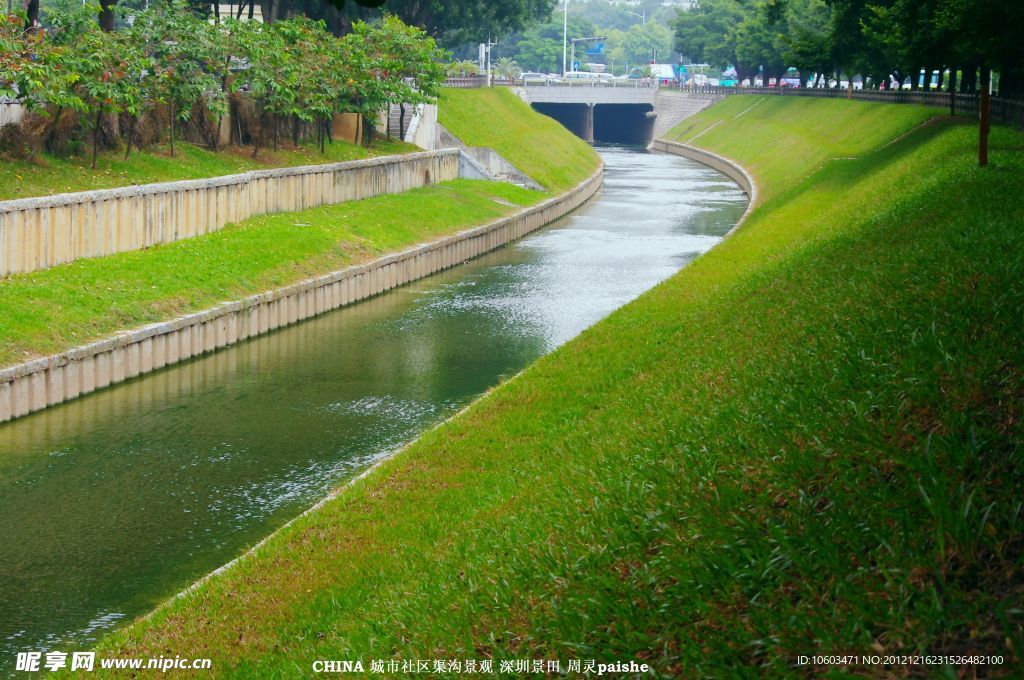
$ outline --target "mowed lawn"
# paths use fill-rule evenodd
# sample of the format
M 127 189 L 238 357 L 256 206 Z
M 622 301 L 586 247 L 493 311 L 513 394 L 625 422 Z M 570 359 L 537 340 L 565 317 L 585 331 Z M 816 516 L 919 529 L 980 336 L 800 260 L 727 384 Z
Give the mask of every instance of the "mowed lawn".
M 552 120 L 535 113 L 515 99 L 500 98 L 487 104 L 494 116 L 511 117 L 511 110 L 524 119 L 520 142 L 535 149 L 530 155 L 537 167 L 556 167 L 566 149 L 582 145 L 586 152 L 573 171 L 543 193 L 499 182 L 456 180 L 412 191 L 301 211 L 253 218 L 210 234 L 165 245 L 93 259 L 82 259 L 46 270 L 0 278 L 0 367 L 70 348 L 130 328 L 170 318 L 342 268 L 504 216 L 572 186 L 595 171 L 600 161 L 594 151 Z M 193 147 L 181 153 L 196 154 L 209 161 L 209 153 Z M 489 126 L 488 121 L 477 119 L 475 126 Z M 464 131 L 473 133 L 474 123 L 467 123 Z
M 316 659 L 402 658 L 643 660 L 665 677 L 844 677 L 838 669 L 796 668 L 798 655 L 857 653 L 997 654 L 1004 664 L 974 670 L 993 676 L 1014 677 L 1024 657 L 1021 418 L 1024 405 L 1024 205 L 1024 135 L 996 127 L 990 169 L 975 167 L 976 128 L 967 121 L 930 120 L 934 111 L 899 106 L 790 98 L 767 100 L 737 117 L 755 98 L 734 96 L 685 125 L 718 125 L 695 141 L 747 165 L 761 185 L 763 201 L 741 230 L 678 274 L 485 396 L 460 416 L 425 435 L 314 513 L 301 518 L 239 564 L 100 643 L 99 655 L 210 657 L 219 676 L 290 677 L 307 673 Z M 852 667 L 857 674 L 955 677 L 972 669 Z
M 599 159 L 592 147 L 567 131 L 553 119 L 536 113 L 507 88 L 497 87 L 482 89 L 447 89 L 443 93 L 439 110 L 439 123 L 468 146 L 492 147 L 519 169 L 552 193 L 559 193 L 574 187 L 592 174 Z M 537 139 L 546 140 L 542 146 L 537 146 Z
M 173 157 L 167 144 L 160 144 L 141 152 L 133 152 L 126 161 L 123 151 L 104 152 L 98 156 L 96 169 L 91 167 L 91 151 L 65 157 L 42 154 L 36 155 L 32 161 L 17 158 L 0 156 L 0 200 L 21 198 L 159 182 L 205 178 L 271 168 L 320 164 L 419 151 L 416 147 L 394 140 L 378 139 L 369 148 L 340 141 L 326 145 L 323 154 L 311 144 L 261 149 L 255 159 L 250 149 L 231 147 L 215 152 L 206 148 L 186 143 L 176 143 Z

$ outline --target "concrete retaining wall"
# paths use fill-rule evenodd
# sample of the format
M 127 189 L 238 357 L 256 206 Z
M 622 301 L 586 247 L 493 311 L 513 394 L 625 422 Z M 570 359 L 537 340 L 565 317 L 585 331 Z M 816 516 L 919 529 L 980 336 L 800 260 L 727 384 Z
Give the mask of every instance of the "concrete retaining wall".
M 591 177 L 567 193 L 491 223 L 358 266 L 165 322 L 154 324 L 72 350 L 0 370 L 0 423 L 175 363 L 355 302 L 462 262 L 521 237 L 570 212 L 590 197 L 601 186 L 603 169 L 598 169 Z M 458 153 L 449 151 L 437 157 L 458 166 Z
M 406 155 L 320 165 L 257 171 L 208 179 L 172 182 L 23 199 L 0 201 L 0 276 L 42 269 L 84 257 L 94 257 L 135 250 L 205 234 L 254 216 L 305 209 L 412 189 L 458 177 L 458 151 L 452 148 Z
M 695 160 L 720 172 L 734 180 L 748 196 L 752 205 L 756 199 L 756 184 L 750 175 L 739 165 L 727 158 L 699 148 L 677 142 L 673 142 L 662 139 L 655 139 L 650 146 L 651 149 L 679 155 Z
M 737 183 L 747 195 L 749 200 L 746 210 L 738 221 L 726 235 L 726 238 L 737 230 L 745 221 L 755 207 L 757 200 L 757 185 L 753 179 L 742 166 L 727 158 L 699 148 L 684 144 L 656 138 L 650 145 L 651 149 L 685 157 L 695 160 L 724 174 Z

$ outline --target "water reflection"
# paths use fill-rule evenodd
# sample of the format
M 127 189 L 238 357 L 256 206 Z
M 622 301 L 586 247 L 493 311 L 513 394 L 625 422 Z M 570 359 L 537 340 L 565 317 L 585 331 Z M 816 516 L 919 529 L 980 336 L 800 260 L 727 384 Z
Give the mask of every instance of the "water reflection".
M 683 158 L 608 148 L 606 182 L 599 196 L 567 219 L 516 244 L 420 282 L 296 326 L 0 426 L 0 668 L 11 668 L 14 650 L 79 649 L 128 617 L 135 617 L 202 574 L 227 561 L 367 465 L 469 402 L 504 376 L 517 371 L 663 279 L 719 240 L 745 209 L 745 199 L 732 181 Z

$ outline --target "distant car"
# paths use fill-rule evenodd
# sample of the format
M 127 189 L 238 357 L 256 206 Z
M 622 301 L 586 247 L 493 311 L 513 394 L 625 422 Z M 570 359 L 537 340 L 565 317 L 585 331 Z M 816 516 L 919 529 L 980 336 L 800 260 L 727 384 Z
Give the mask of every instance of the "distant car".
M 536 72 L 525 72 L 520 75 L 520 79 L 525 83 L 527 82 L 532 83 L 541 83 L 546 84 L 551 79 L 547 74 Z

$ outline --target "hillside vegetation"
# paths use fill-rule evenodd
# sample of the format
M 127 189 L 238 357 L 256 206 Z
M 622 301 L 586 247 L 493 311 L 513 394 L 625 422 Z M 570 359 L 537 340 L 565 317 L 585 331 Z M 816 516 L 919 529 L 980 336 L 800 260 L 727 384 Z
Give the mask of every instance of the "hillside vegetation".
M 574 135 L 565 135 L 565 128 L 553 119 L 535 113 L 508 89 L 499 87 L 483 89 L 445 89 L 439 109 L 439 122 L 468 146 L 481 146 L 493 148 L 518 168 L 551 192 L 558 193 L 571 188 L 591 175 L 599 163 L 599 157 L 589 145 Z M 535 142 L 541 137 L 547 141 L 540 145 Z
M 796 669 L 798 655 L 854 653 L 999 654 L 1003 665 L 955 671 L 1011 677 L 1022 662 L 1022 406 L 1024 402 L 1024 207 L 1017 198 L 1024 181 L 1024 136 L 996 128 L 992 168 L 974 166 L 975 127 L 943 120 L 918 128 L 931 114 L 914 108 L 792 98 L 767 101 L 737 117 L 755 99 L 735 96 L 677 130 L 684 139 L 701 125 L 713 129 L 694 141 L 751 167 L 765 199 L 740 231 L 673 277 L 481 399 L 465 413 L 426 435 L 325 506 L 279 533 L 254 555 L 101 644 L 100 653 L 134 657 L 173 652 L 212 657 L 219 673 L 278 678 L 305 671 L 313 659 L 444 658 L 644 660 L 661 675 L 689 677 L 822 677 L 827 669 Z M 935 667 L 859 667 L 849 670 L 874 675 L 956 675 Z

